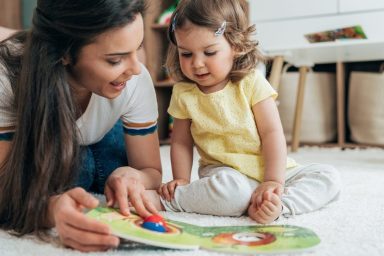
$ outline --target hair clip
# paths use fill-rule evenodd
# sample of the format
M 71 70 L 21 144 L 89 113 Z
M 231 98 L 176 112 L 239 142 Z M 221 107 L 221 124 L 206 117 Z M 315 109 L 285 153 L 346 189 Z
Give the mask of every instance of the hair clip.
M 176 13 L 173 18 L 171 26 L 171 31 L 174 32 L 176 28 L 176 23 L 177 19 L 176 21 L 177 15 L 177 13 Z
M 217 29 L 217 31 L 215 31 L 215 35 L 216 37 L 219 36 L 223 35 L 225 31 L 227 22 L 225 21 L 221 24 L 220 28 Z

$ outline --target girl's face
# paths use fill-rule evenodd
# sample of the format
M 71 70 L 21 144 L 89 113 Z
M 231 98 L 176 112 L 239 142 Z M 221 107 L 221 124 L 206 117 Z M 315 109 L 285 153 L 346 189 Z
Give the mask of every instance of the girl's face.
M 214 32 L 206 27 L 198 26 L 188 21 L 183 27 L 175 30 L 175 37 L 177 42 L 180 65 L 182 71 L 185 76 L 196 83 L 202 92 L 207 93 L 218 91 L 224 88 L 229 79 L 228 75 L 232 69 L 235 55 L 235 51 L 228 42 L 223 35 L 215 36 Z
M 143 37 L 143 21 L 142 17 L 139 13 L 133 22 L 122 27 L 112 29 L 103 33 L 96 37 L 95 41 L 90 44 L 83 47 L 79 53 L 76 64 L 69 66 L 69 83 L 77 95 L 87 95 L 91 92 L 107 98 L 112 99 L 120 95 L 125 86 L 127 81 L 131 79 L 133 75 L 137 75 L 142 71 L 137 56 L 137 52 L 142 45 Z

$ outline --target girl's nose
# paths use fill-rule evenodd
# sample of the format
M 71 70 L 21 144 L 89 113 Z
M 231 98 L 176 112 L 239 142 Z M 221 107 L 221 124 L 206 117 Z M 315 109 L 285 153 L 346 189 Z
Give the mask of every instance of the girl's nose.
M 195 57 L 193 60 L 193 67 L 196 68 L 200 68 L 204 66 L 204 62 L 202 58 L 200 57 Z

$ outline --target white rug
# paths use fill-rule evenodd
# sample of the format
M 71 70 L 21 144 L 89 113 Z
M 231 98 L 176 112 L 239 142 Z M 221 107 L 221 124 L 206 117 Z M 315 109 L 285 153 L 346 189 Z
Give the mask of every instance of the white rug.
M 340 200 L 319 211 L 289 219 L 280 218 L 275 224 L 288 224 L 306 227 L 315 231 L 323 241 L 313 252 L 303 253 L 299 255 L 329 255 L 336 256 L 384 255 L 384 149 L 350 149 L 346 150 L 318 148 L 300 148 L 298 152 L 290 155 L 302 164 L 314 162 L 331 164 L 337 167 L 340 171 L 344 182 L 342 194 Z M 0 255 L 63 255 L 72 256 L 85 254 L 65 248 L 55 243 L 44 243 L 30 237 L 16 238 L 0 231 Z M 129 255 L 197 255 L 201 256 L 208 255 L 220 255 L 216 253 L 201 251 L 186 251 L 166 250 L 136 245 L 125 245 L 118 249 L 106 252 L 92 253 L 86 254 L 90 256 L 103 255 L 112 255 L 116 256 Z M 236 218 L 207 216 L 195 214 L 177 213 L 164 213 L 165 217 L 204 226 L 241 225 L 256 224 L 246 217 Z M 169 147 L 161 147 L 165 181 L 170 179 Z M 196 178 L 196 173 L 192 176 Z M 197 166 L 195 161 L 194 168 Z

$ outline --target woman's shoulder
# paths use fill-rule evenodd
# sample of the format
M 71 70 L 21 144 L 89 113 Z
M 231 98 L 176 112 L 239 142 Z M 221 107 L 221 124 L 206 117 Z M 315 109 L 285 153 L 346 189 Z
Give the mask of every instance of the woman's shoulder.
M 131 79 L 126 82 L 126 85 L 121 94 L 117 97 L 111 100 L 109 99 L 104 99 L 107 101 L 112 101 L 119 105 L 124 107 L 122 108 L 126 108 L 135 107 L 141 105 L 151 105 L 156 104 L 156 94 L 153 82 L 151 77 L 146 67 L 141 63 L 141 70 L 140 74 L 134 75 Z
M 8 75 L 8 73 L 5 67 L 1 62 L 0 64 L 0 97 L 4 97 L 2 96 L 9 97 L 13 97 L 13 92 L 10 81 Z
M 18 74 L 20 69 L 22 54 L 24 50 L 24 43 L 26 36 L 26 31 L 20 31 L 15 34 L 11 37 L 2 41 L 0 45 L 1 49 L 0 60 L 0 94 L 5 94 L 13 97 L 13 93 L 12 84 L 16 78 L 15 78 L 9 74 Z
M 140 74 L 132 76 L 132 77 L 129 81 L 128 79 L 126 86 L 123 91 L 123 94 L 129 95 L 136 94 L 143 92 L 153 91 L 154 89 L 154 85 L 150 74 L 146 67 L 142 64 L 141 65 L 141 70 Z
M 15 109 L 14 95 L 12 87 L 6 71 L 3 65 L 1 63 L 0 66 L 0 114 L 1 112 L 0 119 L 0 127 L 7 127 L 12 126 L 14 125 L 16 116 Z
M 143 83 L 153 85 L 153 81 L 152 80 L 149 72 L 145 65 L 141 63 L 141 70 L 140 74 L 133 76 L 131 80 L 128 81 L 128 83 L 133 83 L 142 85 L 141 84 Z
M 18 31 L 10 36 L 10 37 L 6 38 L 2 41 L 0 40 L 1 41 L 0 45 L 2 49 L 0 58 L 3 58 L 4 56 L 19 57 L 23 54 L 24 50 L 25 43 L 27 36 L 27 31 Z

